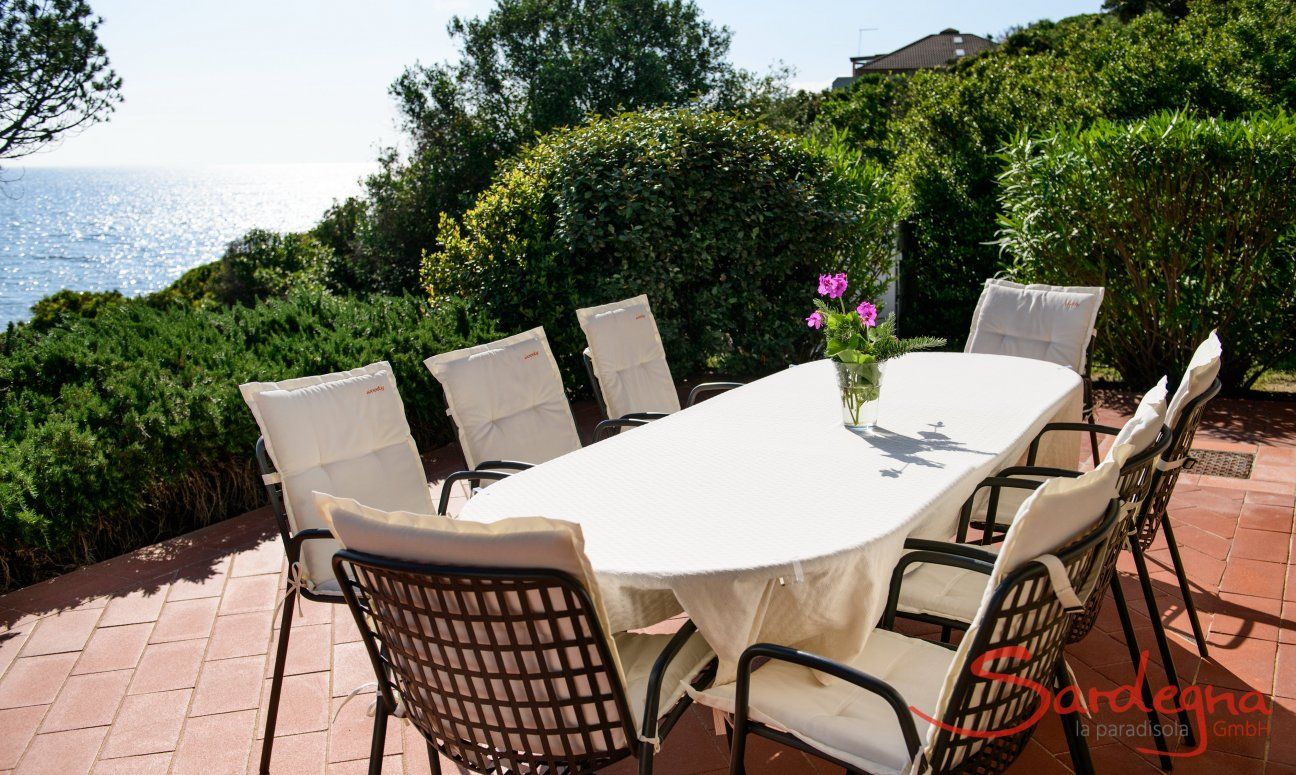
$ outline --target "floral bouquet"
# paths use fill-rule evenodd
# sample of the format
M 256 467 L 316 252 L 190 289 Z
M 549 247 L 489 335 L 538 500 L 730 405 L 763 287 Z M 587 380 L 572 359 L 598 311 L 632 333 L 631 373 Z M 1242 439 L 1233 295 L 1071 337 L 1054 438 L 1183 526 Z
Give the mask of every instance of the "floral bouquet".
M 826 337 L 826 355 L 835 361 L 843 411 L 843 423 L 850 429 L 872 428 L 876 423 L 883 373 L 882 364 L 889 359 L 914 351 L 945 346 L 947 340 L 931 337 L 900 339 L 895 335 L 896 323 L 893 313 L 879 324 L 877 308 L 867 300 L 862 300 L 851 310 L 844 299 L 848 286 L 847 276 L 843 273 L 819 276 L 818 298 L 814 299 L 815 311 L 805 319 L 808 327 L 824 330 Z M 835 301 L 835 306 L 824 299 Z

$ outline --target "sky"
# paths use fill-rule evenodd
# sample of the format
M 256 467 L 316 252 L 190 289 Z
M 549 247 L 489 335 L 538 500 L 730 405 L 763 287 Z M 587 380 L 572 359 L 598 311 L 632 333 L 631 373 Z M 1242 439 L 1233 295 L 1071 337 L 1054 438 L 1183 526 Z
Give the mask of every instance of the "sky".
M 92 7 L 105 20 L 99 34 L 122 81 L 124 101 L 108 123 L 96 125 L 22 161 L 22 166 L 169 166 L 252 163 L 372 162 L 380 148 L 399 141 L 395 110 L 386 88 L 407 64 L 455 60 L 458 51 L 445 30 L 451 16 L 484 16 L 494 0 L 185 0 L 181 2 L 144 2 L 140 0 L 91 0 Z M 970 33 L 999 35 L 1009 28 L 1043 18 L 1055 19 L 1098 10 L 1102 0 L 854 0 L 695 0 L 707 18 L 733 31 L 731 59 L 740 67 L 763 72 L 779 61 L 795 69 L 794 86 L 819 89 L 848 72 L 851 55 L 889 52 L 924 35 L 952 27 Z

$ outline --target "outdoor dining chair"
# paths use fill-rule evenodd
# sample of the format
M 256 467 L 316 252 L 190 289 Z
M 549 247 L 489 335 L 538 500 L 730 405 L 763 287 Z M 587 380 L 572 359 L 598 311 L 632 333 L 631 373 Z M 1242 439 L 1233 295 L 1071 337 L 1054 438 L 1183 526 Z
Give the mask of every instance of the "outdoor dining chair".
M 662 417 L 681 410 L 678 392 L 668 365 L 663 344 L 646 294 L 622 301 L 577 310 L 577 317 L 589 345 L 581 354 L 600 409 L 606 419 L 644 422 Z M 704 395 L 741 387 L 739 382 L 711 382 L 695 385 L 690 392 L 685 405 L 692 406 Z
M 1222 385 L 1218 379 L 1223 347 L 1214 331 L 1197 348 L 1166 410 L 1166 424 L 1169 430 L 1169 444 L 1155 464 L 1148 486 L 1148 493 L 1134 519 L 1134 539 L 1131 543 L 1131 551 L 1164 661 L 1172 669 L 1172 661 L 1146 563 L 1146 551 L 1155 540 L 1159 529 L 1163 534 L 1199 654 L 1204 658 L 1208 655 L 1208 646 L 1197 612 L 1171 522 L 1167 517 L 1167 510 L 1181 471 L 1192 468 L 1194 460 L 1191 456 L 1192 445 L 1208 402 L 1220 392 Z M 1040 436 L 1050 432 L 1082 429 L 1101 434 L 1112 434 L 1116 430 L 1105 426 L 1059 423 L 1046 426 Z M 1028 465 L 1033 463 L 1039 439 L 1037 438 L 1028 455 Z
M 654 754 L 691 702 L 685 687 L 704 688 L 714 676 L 715 657 L 690 621 L 672 636 L 610 632 L 599 586 L 587 559 L 580 525 L 537 517 L 511 518 L 488 524 L 435 516 L 386 512 L 321 494 L 319 504 L 345 548 L 333 562 L 377 678 L 378 694 L 369 772 L 380 772 L 386 718 L 398 709 L 426 740 L 432 773 L 440 773 L 439 753 L 467 769 L 484 773 L 590 773 L 633 755 L 641 773 L 651 773 Z
M 341 588 L 333 571 L 332 556 L 338 547 L 317 509 L 311 492 L 319 490 L 358 498 L 381 507 L 426 512 L 432 509 L 432 497 L 388 362 L 379 362 L 352 371 L 273 382 L 251 382 L 239 387 L 260 429 L 255 454 L 289 564 L 289 569 L 267 709 L 260 772 L 267 773 L 270 763 L 294 609 L 298 596 L 314 602 L 344 604 Z
M 939 543 L 919 551 L 933 559 L 980 570 L 990 577 L 970 626 L 957 648 L 894 633 L 894 594 L 883 614 L 882 627 L 871 634 L 862 653 L 847 664 L 783 646 L 762 643 L 749 647 L 740 658 L 736 683 L 698 693 L 697 701 L 733 715 L 731 774 L 743 773 L 746 736 L 755 734 L 815 755 L 854 773 L 1003 772 L 1015 761 L 1034 731 L 1043 696 L 1030 686 L 1073 687 L 1062 656 L 1071 613 L 1081 610 L 1098 582 L 1107 545 L 1119 539 L 1120 513 L 1117 487 L 1121 462 L 1111 459 L 1078 479 L 1053 479 L 1040 486 L 1010 530 L 998 555 L 981 548 Z M 1061 718 L 1076 773 L 1093 773 L 1077 711 L 1071 710 Z M 905 582 L 903 568 L 894 570 L 892 589 Z M 769 660 L 756 669 L 755 660 Z
M 1095 422 L 1095 406 L 1090 370 L 1089 351 L 1094 337 L 1098 313 L 1106 290 L 1102 287 L 1025 285 L 998 278 L 987 279 L 973 316 L 964 352 L 1009 355 L 1047 361 L 1068 367 L 1081 376 L 1083 381 L 1083 401 L 1082 416 L 1089 422 Z M 1100 457 L 1097 436 L 1090 433 L 1092 459 L 1096 465 Z
M 1118 434 L 1105 460 L 1123 458 L 1118 486 L 1121 508 L 1119 540 L 1109 543 L 1102 558 L 1095 593 L 1087 598 L 1083 610 L 1073 613 L 1066 637 L 1067 646 L 1082 641 L 1094 627 L 1105 598 L 1104 590 L 1110 589 L 1135 674 L 1142 676 L 1139 690 L 1147 707 L 1154 707 L 1151 686 L 1139 669 L 1142 655 L 1123 590 L 1115 573 L 1116 562 L 1150 489 L 1156 463 L 1170 446 L 1170 434 L 1164 423 L 1166 394 L 1163 379 L 1143 400 L 1133 418 L 1122 429 L 1106 429 Z M 951 630 L 964 630 L 974 617 L 988 580 L 983 570 L 933 559 L 922 550 L 942 552 L 947 544 L 911 538 L 905 547 L 913 551 L 902 559 L 899 566 L 905 583 L 892 586 L 890 608 L 900 617 L 942 626 L 942 641 L 948 641 Z M 1022 504 L 1050 477 L 1080 478 L 1079 471 L 1022 466 L 1006 468 L 978 484 L 977 491 L 990 490 L 990 505 L 980 526 L 970 520 L 975 492 L 962 509 L 958 540 L 966 541 L 969 526 L 983 527 L 983 545 L 998 536 L 1000 510 L 1015 499 L 1002 498 L 1000 494 L 1015 493 Z M 1150 710 L 1151 729 L 1163 770 L 1171 767 L 1160 719 Z M 1179 715 L 1187 745 L 1195 743 L 1190 714 L 1184 709 Z M 1166 664 L 1167 682 L 1178 692 L 1182 689 L 1173 662 Z M 1004 529 L 1016 521 L 1016 516 L 1002 521 Z M 1155 630 L 1160 626 L 1155 610 L 1151 608 Z M 1159 648 L 1164 640 L 1164 631 L 1156 636 Z M 1019 516 L 1021 505 L 1009 506 Z M 966 542 L 951 545 L 967 547 Z
M 472 492 L 483 481 L 497 480 L 582 447 L 560 373 L 543 328 L 538 328 L 496 341 L 436 355 L 425 360 L 425 365 L 442 386 L 451 420 L 455 427 L 468 470 L 453 473 L 444 480 L 436 512 L 445 515 L 453 484 L 466 480 Z

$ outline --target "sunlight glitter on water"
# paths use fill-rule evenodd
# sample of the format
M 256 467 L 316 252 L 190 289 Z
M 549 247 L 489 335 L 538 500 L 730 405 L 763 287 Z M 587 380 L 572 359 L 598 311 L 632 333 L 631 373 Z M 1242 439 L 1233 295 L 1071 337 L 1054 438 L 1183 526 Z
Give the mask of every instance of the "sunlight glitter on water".
M 184 168 L 7 168 L 0 172 L 0 316 L 0 323 L 26 318 L 34 301 L 59 289 L 110 290 L 136 295 L 161 289 L 191 267 L 217 259 L 227 243 L 254 227 L 299 231 L 312 226 L 332 202 L 360 192 L 360 179 L 376 167 L 371 164 L 285 164 L 281 165 L 236 165 Z

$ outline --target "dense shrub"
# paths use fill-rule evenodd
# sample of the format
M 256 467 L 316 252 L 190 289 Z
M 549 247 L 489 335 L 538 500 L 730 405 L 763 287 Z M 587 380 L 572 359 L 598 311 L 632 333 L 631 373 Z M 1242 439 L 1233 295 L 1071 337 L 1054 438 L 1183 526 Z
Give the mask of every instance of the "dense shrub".
M 1015 273 L 1025 280 L 1107 286 L 1098 335 L 1099 356 L 1136 385 L 1150 385 L 1163 373 L 1180 374 L 1197 343 L 1218 326 L 1226 353 L 1222 377 L 1229 386 L 1250 386 L 1263 370 L 1296 353 L 1296 119 L 1285 114 L 1234 121 L 1190 118 L 1180 114 L 1164 114 L 1129 124 L 1099 122 L 1084 131 L 1056 133 L 1041 140 L 1021 139 L 1009 149 L 1003 179 L 1000 243 L 1015 260 Z
M 999 48 L 944 71 L 928 71 L 895 82 L 900 94 L 859 93 L 854 100 L 874 103 L 878 109 L 822 110 L 816 120 L 849 132 L 860 126 L 862 150 L 895 148 L 897 183 L 906 206 L 906 259 L 903 265 L 901 323 L 906 332 L 942 335 L 957 343 L 967 335 L 969 317 L 984 278 L 1002 267 L 994 242 L 998 175 L 1003 163 L 995 155 L 1021 131 L 1043 133 L 1052 128 L 1102 119 L 1137 120 L 1161 111 L 1185 108 L 1224 118 L 1236 118 L 1251 111 L 1296 107 L 1296 7 L 1288 0 L 1189 0 L 1181 21 L 1152 11 L 1126 22 L 1111 14 L 1076 16 L 1057 23 L 1043 22 L 1011 34 Z M 891 115 L 888 138 L 878 141 L 875 122 L 880 112 Z
M 451 439 L 441 394 L 420 362 L 426 356 L 493 337 L 495 332 L 462 305 L 446 304 L 430 315 L 422 301 L 411 298 L 344 299 L 298 291 L 281 300 L 210 310 L 175 304 L 161 308 L 138 300 L 118 303 L 94 318 L 70 318 L 44 334 L 24 325 L 0 337 L 0 585 L 7 588 L 74 565 L 98 560 L 263 504 L 250 459 L 257 429 L 236 388 L 251 379 L 276 379 L 346 369 L 384 358 L 392 362 L 415 436 L 425 448 Z
M 66 319 L 78 317 L 94 318 L 111 308 L 123 302 L 126 298 L 118 291 L 97 292 L 93 291 L 76 291 L 64 289 L 56 292 L 39 300 L 31 309 L 32 315 L 27 324 L 37 330 L 46 330 Z
M 572 384 L 584 384 L 577 356 L 585 345 L 573 310 L 644 293 L 650 297 L 672 367 L 681 375 L 709 368 L 739 374 L 780 367 L 811 342 L 800 319 L 808 313 L 808 295 L 818 271 L 848 271 L 861 288 L 880 293 L 890 254 L 890 232 L 895 213 L 890 190 L 878 169 L 857 158 L 845 170 L 795 140 L 728 116 L 682 111 L 660 111 L 625 115 L 550 134 L 506 167 L 459 224 L 446 218 L 442 225 L 443 252 L 426 256 L 424 274 L 434 304 L 463 296 L 482 306 L 508 332 L 543 324 Z
M 320 291 L 328 285 L 328 274 L 334 257 L 332 251 L 309 234 L 275 232 L 262 229 L 253 229 L 228 245 L 209 284 L 210 293 L 224 304 L 249 304 L 261 298 L 283 296 L 291 289 L 310 288 Z

